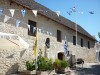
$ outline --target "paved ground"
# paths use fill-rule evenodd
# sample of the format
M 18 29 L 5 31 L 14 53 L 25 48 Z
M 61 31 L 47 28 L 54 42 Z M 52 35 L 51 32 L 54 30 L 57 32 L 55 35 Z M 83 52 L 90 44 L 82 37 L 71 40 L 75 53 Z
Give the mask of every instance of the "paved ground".
M 100 63 L 85 63 L 83 66 L 83 69 L 82 66 L 82 65 L 78 65 L 77 68 L 76 68 L 72 70 L 69 69 L 69 71 L 67 68 L 66 73 L 67 74 L 47 74 L 50 75 L 100 75 Z M 19 75 L 17 74 L 12 74 L 15 75 Z M 41 74 L 44 75 L 48 75 L 46 74 Z M 54 70 L 54 72 L 55 72 L 55 71 Z
M 83 68 L 80 66 L 78 67 L 76 71 L 73 71 L 76 73 L 73 75 L 100 75 L 100 63 L 90 63 L 92 64 L 88 63 L 86 64 L 85 65 L 84 63 Z

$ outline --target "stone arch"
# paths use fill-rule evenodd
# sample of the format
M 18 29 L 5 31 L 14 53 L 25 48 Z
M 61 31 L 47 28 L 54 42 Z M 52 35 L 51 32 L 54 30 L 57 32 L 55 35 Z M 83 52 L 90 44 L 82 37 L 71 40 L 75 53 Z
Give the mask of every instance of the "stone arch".
M 57 58 L 61 60 L 65 59 L 64 58 L 64 52 L 60 52 L 57 54 Z

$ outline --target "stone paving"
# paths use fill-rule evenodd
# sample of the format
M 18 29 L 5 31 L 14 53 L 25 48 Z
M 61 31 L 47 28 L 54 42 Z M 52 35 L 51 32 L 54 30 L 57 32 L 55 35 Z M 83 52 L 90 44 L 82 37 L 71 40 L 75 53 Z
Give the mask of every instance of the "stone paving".
M 78 66 L 76 70 L 72 70 L 74 71 L 74 75 L 100 75 L 100 63 L 86 63 L 83 65 L 83 69 L 81 66 Z
M 83 69 L 82 66 L 82 65 L 77 65 L 77 68 L 73 69 L 69 70 L 71 69 L 66 69 L 66 74 L 65 72 L 65 74 L 57 74 L 54 72 L 51 74 L 49 74 L 45 73 L 47 74 L 44 73 L 40 75 L 100 75 L 100 63 L 85 63 L 83 66 Z M 17 75 L 19 74 L 15 74 L 13 75 Z M 67 72 L 69 72 L 71 73 L 67 73 Z

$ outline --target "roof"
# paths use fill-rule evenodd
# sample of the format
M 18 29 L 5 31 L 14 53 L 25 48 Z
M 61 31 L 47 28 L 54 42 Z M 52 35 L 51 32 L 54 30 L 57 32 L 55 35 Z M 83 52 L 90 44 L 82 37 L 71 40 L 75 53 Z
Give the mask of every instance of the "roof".
M 22 5 L 22 6 L 32 10 L 39 10 L 38 13 L 51 19 L 65 26 L 67 26 L 67 27 L 72 29 L 73 30 L 77 29 L 75 28 L 76 23 L 73 22 L 67 19 L 60 15 L 59 18 L 55 12 L 42 5 L 38 3 L 33 0 L 12 0 L 12 2 L 14 2 L 18 4 Z M 79 25 L 77 23 L 77 28 L 78 33 L 80 33 L 92 39 L 93 40 L 97 40 L 92 36 L 85 30 Z M 43 10 L 43 11 L 42 12 L 42 10 Z M 47 11 L 47 12 L 46 13 L 46 11 Z M 69 24 L 70 24 L 70 25 L 69 26 Z

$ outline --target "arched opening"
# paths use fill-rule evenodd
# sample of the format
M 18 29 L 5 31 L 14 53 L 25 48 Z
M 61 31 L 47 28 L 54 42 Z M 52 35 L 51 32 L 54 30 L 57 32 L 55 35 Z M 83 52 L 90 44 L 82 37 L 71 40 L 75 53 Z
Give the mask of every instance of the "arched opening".
M 50 48 L 50 38 L 46 38 L 46 40 L 45 44 L 47 48 Z
M 59 54 L 58 52 L 58 59 L 63 60 L 64 58 L 64 53 L 60 52 Z

